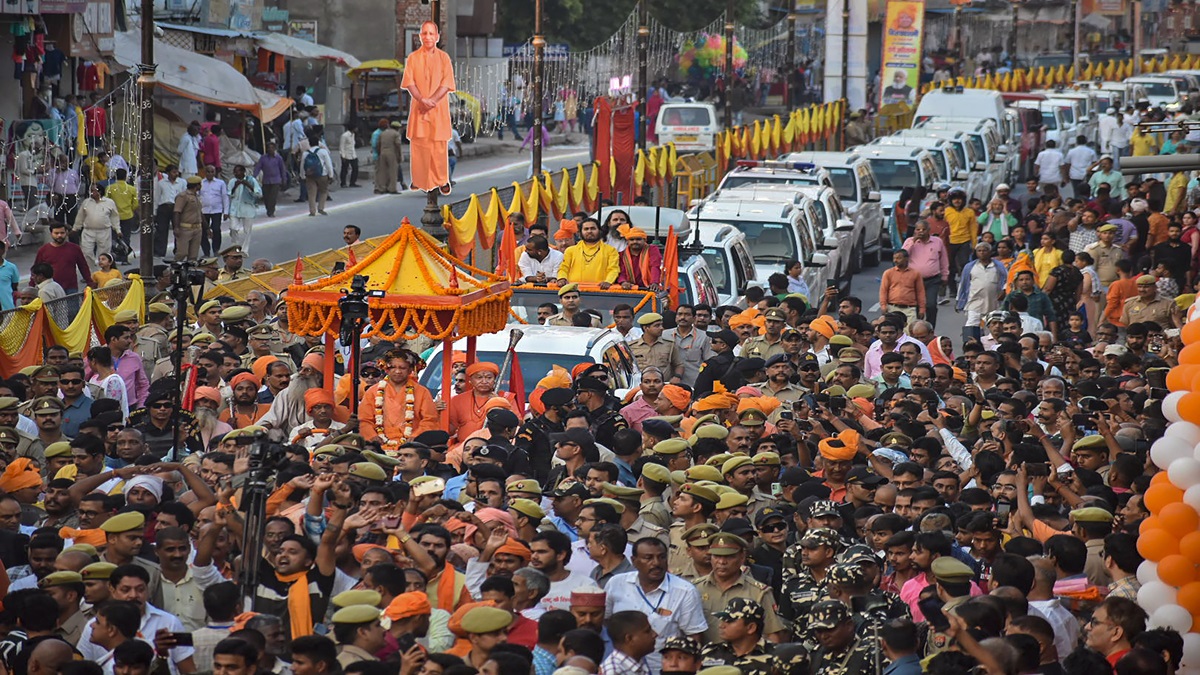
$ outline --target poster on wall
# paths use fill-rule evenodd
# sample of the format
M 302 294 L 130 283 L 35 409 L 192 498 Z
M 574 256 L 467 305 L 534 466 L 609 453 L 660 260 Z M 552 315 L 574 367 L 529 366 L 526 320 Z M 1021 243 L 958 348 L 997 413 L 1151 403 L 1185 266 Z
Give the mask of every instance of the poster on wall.
M 889 0 L 887 7 L 882 53 L 880 106 L 897 103 L 914 104 L 920 80 L 924 15 L 924 2 L 908 0 Z

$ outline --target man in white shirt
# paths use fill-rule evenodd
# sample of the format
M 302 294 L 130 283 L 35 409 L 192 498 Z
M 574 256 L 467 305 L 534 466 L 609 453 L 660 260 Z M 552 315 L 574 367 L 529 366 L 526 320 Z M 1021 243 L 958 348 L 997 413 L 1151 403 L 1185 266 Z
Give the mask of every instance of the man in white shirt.
M 180 633 L 184 632 L 183 624 L 178 618 L 148 603 L 149 591 L 149 574 L 144 568 L 135 564 L 120 565 L 110 574 L 109 583 L 111 599 L 130 602 L 136 605 L 142 612 L 141 624 L 138 631 L 141 639 L 152 643 L 161 631 Z M 100 661 L 108 654 L 108 650 L 92 641 L 91 637 L 96 621 L 94 617 L 85 627 L 77 645 L 78 650 L 85 660 Z M 174 671 L 190 673 L 195 671 L 193 659 L 194 648 L 188 646 L 175 646 L 170 649 L 170 660 Z M 164 642 L 175 643 L 167 635 Z
M 199 194 L 201 204 L 203 220 L 200 239 L 201 246 L 204 256 L 209 256 L 221 250 L 222 232 L 222 220 L 229 219 L 229 193 L 227 184 L 222 180 L 218 178 L 215 166 L 210 164 L 204 167 L 204 177 L 201 182 Z
M 1058 187 L 1066 185 L 1066 169 L 1062 152 L 1057 149 L 1055 140 L 1047 140 L 1045 149 L 1035 158 L 1035 169 L 1039 177 L 1039 190 L 1043 193 L 1053 194 Z M 1052 190 L 1047 188 L 1053 186 Z
M 340 179 L 339 184 L 341 188 L 352 187 L 360 187 L 357 183 L 359 175 L 359 164 L 355 146 L 355 135 L 352 129 L 347 126 L 340 137 L 339 142 L 340 168 Z M 351 181 L 347 184 L 347 175 L 349 171 Z
M 1066 162 L 1069 166 L 1068 177 L 1072 185 L 1074 198 L 1085 199 L 1089 196 L 1089 189 L 1087 181 L 1089 169 L 1097 158 L 1096 152 L 1088 145 L 1086 136 L 1080 135 L 1076 141 L 1076 145 L 1066 153 Z
M 306 186 L 305 195 L 309 205 L 310 217 L 314 217 L 318 214 L 326 216 L 325 206 L 328 199 L 328 190 L 330 178 L 334 173 L 333 163 L 329 151 L 323 142 L 318 139 L 309 139 L 310 146 L 301 154 L 301 171 Z
M 308 92 L 306 87 L 300 84 L 296 89 L 296 102 L 303 107 L 306 108 L 310 107 L 314 105 L 314 100 Z
M 163 258 L 167 253 L 168 241 L 172 226 L 175 200 L 186 188 L 186 182 L 182 177 L 179 169 L 174 165 L 168 165 L 165 174 L 161 174 L 154 186 L 155 229 L 154 236 L 154 256 Z
M 555 278 L 563 259 L 563 253 L 550 247 L 545 237 L 538 235 L 529 238 L 518 261 L 519 272 L 524 281 L 532 283 L 546 283 Z
M 569 610 L 571 592 L 578 587 L 595 584 L 593 580 L 585 573 L 570 571 L 566 565 L 571 552 L 571 540 L 563 533 L 555 530 L 539 532 L 531 542 L 531 566 L 546 575 L 550 582 L 549 590 L 539 603 L 539 608 L 545 611 L 560 609 Z
M 192 123 L 181 138 L 176 151 L 180 156 L 179 165 L 181 175 L 186 177 L 199 174 L 198 157 L 200 149 L 200 127 L 198 123 Z

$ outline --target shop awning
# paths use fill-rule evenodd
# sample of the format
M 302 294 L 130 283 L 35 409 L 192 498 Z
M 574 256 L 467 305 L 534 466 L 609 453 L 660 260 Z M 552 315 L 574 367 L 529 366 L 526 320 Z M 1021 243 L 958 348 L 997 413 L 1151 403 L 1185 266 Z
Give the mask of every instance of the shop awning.
M 252 86 L 249 80 L 229 64 L 214 58 L 181 49 L 156 39 L 154 43 L 155 59 L 157 63 L 157 86 L 184 98 L 249 112 L 266 123 L 287 112 L 291 100 Z M 134 70 L 141 61 L 140 35 L 135 32 L 117 32 L 115 36 L 114 61 L 127 68 Z
M 332 61 L 346 68 L 354 68 L 360 65 L 360 61 L 352 55 L 337 49 L 277 33 L 258 33 L 253 36 L 258 47 L 262 49 L 292 58 Z

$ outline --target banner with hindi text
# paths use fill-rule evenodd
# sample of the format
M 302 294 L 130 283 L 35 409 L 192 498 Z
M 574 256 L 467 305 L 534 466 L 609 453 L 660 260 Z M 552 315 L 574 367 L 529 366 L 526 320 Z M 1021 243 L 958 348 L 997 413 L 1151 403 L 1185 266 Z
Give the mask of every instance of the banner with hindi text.
M 925 7 L 923 1 L 905 0 L 888 0 L 882 50 L 880 86 L 880 107 L 889 104 L 903 102 L 913 107 L 919 89 L 922 58 L 922 47 Z

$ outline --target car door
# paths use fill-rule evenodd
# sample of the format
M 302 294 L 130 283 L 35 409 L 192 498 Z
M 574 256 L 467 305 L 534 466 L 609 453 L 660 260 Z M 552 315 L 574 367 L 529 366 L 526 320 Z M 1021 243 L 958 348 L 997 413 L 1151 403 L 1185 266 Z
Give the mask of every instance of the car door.
M 823 208 L 813 201 L 809 201 L 803 209 L 797 209 L 792 218 L 792 230 L 796 235 L 801 260 L 805 261 L 803 276 L 809 288 L 810 298 L 823 291 L 827 281 L 835 279 L 830 258 L 819 252 L 813 234 L 813 228 L 819 217 L 817 211 Z

